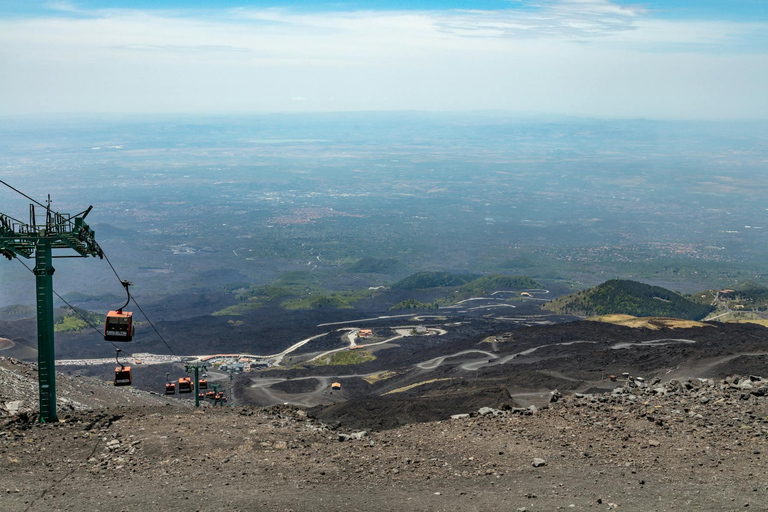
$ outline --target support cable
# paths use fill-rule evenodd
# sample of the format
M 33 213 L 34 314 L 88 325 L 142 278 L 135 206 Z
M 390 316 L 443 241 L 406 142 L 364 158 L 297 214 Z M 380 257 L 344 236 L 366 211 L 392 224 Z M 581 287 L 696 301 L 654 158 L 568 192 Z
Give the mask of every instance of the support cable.
M 134 296 L 129 294 L 131 300 L 137 307 L 152 328 L 171 353 L 173 355 L 177 355 L 155 326 L 136 300 Z M 121 284 L 122 287 L 124 282 L 120 277 L 118 273 L 106 254 L 102 249 L 103 255 L 104 253 L 104 258 L 107 262 L 118 280 Z
M 0 183 L 6 186 L 21 195 L 27 199 L 40 206 L 47 209 L 49 207 L 32 198 L 26 194 L 17 189 L 6 182 L 0 179 Z
M 54 290 L 52 290 L 55 295 L 63 302 L 78 316 L 96 332 L 99 336 L 103 338 L 104 333 L 99 329 L 83 315 L 72 305 L 62 297 L 59 293 Z M 119 348 L 119 347 L 109 340 L 105 340 L 112 345 L 115 349 L 120 350 L 132 358 L 134 356 L 131 353 Z M 20 259 L 17 258 L 18 261 L 31 272 L 34 273 L 32 269 L 25 263 Z
M 130 298 L 134 303 L 161 340 L 173 355 L 177 355 L 152 322 L 141 307 L 134 297 L 130 295 Z M 50 207 L 36 200 L 2 180 L 0 180 L 0 184 L 2 184 L 36 204 L 44 208 L 48 211 Z M 120 283 L 124 286 L 124 282 L 120 277 L 118 273 L 106 254 L 101 250 L 110 267 Z M 94 326 L 78 313 L 74 309 L 74 308 L 57 293 L 54 291 L 57 297 L 60 299 L 71 308 L 92 327 L 98 331 Z M 32 272 L 32 271 L 27 265 L 22 262 L 25 267 Z

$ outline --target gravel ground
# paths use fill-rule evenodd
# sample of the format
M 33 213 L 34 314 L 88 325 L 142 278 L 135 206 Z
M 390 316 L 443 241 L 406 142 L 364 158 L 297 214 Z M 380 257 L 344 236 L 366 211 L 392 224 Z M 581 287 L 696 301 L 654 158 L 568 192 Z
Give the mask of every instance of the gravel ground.
M 609 395 L 558 395 L 546 409 L 486 409 L 451 420 L 407 425 L 379 432 L 356 432 L 324 425 L 300 409 L 283 406 L 264 408 L 237 407 L 196 409 L 168 405 L 114 406 L 92 411 L 73 411 L 62 423 L 50 425 L 33 424 L 23 415 L 6 416 L 0 431 L 0 511 L 53 510 L 278 510 L 361 511 L 402 509 L 431 511 L 672 510 L 720 511 L 739 510 L 768 510 L 768 476 L 766 469 L 768 422 L 768 383 L 757 378 L 728 378 L 722 381 L 690 380 L 663 384 L 627 382 Z

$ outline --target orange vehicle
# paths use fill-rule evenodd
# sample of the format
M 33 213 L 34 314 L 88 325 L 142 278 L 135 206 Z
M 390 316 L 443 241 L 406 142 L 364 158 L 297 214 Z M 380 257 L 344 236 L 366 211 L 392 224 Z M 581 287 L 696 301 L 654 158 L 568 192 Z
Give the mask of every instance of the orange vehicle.
M 120 366 L 115 368 L 114 385 L 117 386 L 130 386 L 132 381 L 131 374 L 131 366 Z
M 216 395 L 216 392 L 214 391 L 207 391 L 209 392 L 205 393 L 205 397 L 209 399 L 214 399 Z
M 206 379 L 201 379 L 203 378 L 199 379 L 199 389 L 201 390 L 208 389 L 208 384 Z
M 180 394 L 185 393 L 189 393 L 193 392 L 193 383 L 190 377 L 183 377 L 178 379 L 178 388 Z
M 122 309 L 115 311 L 109 311 L 105 321 L 104 334 L 105 341 L 131 342 L 135 333 L 135 327 L 132 321 L 133 312 L 123 312 Z
M 165 384 L 165 394 L 168 395 L 176 394 L 176 387 L 175 383 L 169 382 Z
M 341 389 L 341 385 L 339 382 L 335 382 L 331 384 L 331 389 L 335 390 L 339 390 Z

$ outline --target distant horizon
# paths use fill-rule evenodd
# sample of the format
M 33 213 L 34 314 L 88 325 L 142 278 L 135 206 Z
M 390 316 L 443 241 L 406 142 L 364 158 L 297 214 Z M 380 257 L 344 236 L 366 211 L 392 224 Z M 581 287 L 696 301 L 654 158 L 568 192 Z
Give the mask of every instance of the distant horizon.
M 371 114 L 376 115 L 400 115 L 415 114 L 448 115 L 471 117 L 497 117 L 512 120 L 527 120 L 534 121 L 553 118 L 564 119 L 606 121 L 646 121 L 650 122 L 739 123 L 768 122 L 768 117 L 698 118 L 675 118 L 628 116 L 606 116 L 552 112 L 517 111 L 496 109 L 476 110 L 432 110 L 405 109 L 401 110 L 348 110 L 302 111 L 202 112 L 183 112 L 179 111 L 157 112 L 34 112 L 14 114 L 0 114 L 0 121 L 25 120 L 97 120 L 110 121 L 124 119 L 132 119 L 159 120 L 177 118 L 240 118 L 274 116 L 307 116 Z

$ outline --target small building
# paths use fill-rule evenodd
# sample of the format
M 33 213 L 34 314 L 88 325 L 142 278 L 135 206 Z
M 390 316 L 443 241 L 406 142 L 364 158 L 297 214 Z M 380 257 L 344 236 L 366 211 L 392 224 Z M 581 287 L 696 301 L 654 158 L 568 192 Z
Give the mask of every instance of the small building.
M 360 329 L 358 332 L 358 336 L 364 338 L 371 337 L 373 334 L 371 329 Z
M 338 382 L 333 382 L 331 385 L 331 389 L 334 390 L 340 390 L 341 388 L 341 384 Z
M 415 327 L 414 332 L 417 334 L 425 334 L 427 333 L 427 329 L 425 326 L 421 325 Z

